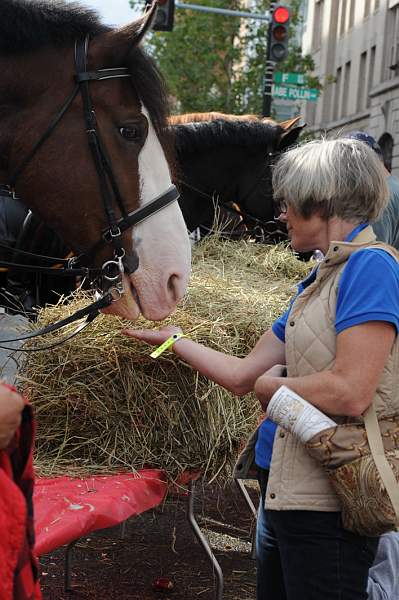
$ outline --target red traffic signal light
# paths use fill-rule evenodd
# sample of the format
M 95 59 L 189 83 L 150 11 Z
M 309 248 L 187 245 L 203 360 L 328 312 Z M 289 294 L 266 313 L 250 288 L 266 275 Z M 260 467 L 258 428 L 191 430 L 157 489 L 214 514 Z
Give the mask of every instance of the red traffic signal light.
M 276 7 L 273 13 L 273 19 L 276 23 L 285 24 L 289 21 L 290 17 L 290 14 L 289 9 L 284 6 Z
M 272 18 L 269 29 L 268 59 L 274 62 L 280 62 L 286 58 L 288 54 L 288 42 L 290 18 L 290 10 L 284 6 L 277 6 L 272 13 Z

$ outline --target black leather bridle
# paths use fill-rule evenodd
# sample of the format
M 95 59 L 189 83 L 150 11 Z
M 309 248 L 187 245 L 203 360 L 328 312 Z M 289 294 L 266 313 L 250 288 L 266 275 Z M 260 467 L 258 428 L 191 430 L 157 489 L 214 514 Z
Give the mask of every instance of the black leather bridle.
M 218 205 L 229 213 L 239 217 L 246 230 L 242 233 L 242 237 L 253 239 L 261 243 L 268 243 L 273 235 L 279 234 L 284 235 L 284 231 L 280 229 L 276 217 L 279 216 L 275 214 L 273 220 L 265 220 L 255 216 L 242 207 L 260 185 L 260 183 L 264 178 L 266 171 L 274 165 L 275 161 L 282 153 L 271 150 L 265 155 L 265 165 L 262 170 L 260 175 L 251 186 L 244 196 L 239 201 L 227 202 L 218 202 Z M 214 202 L 216 197 L 198 188 L 181 179 L 177 179 L 178 184 Z M 199 229 L 207 235 L 214 232 L 213 229 L 200 224 Z M 230 232 L 221 232 L 224 237 L 233 237 L 236 232 L 234 230 Z
M 133 273 L 138 267 L 138 256 L 128 256 L 123 246 L 122 233 L 179 199 L 179 192 L 174 185 L 143 207 L 127 213 L 104 143 L 97 127 L 96 116 L 90 93 L 89 82 L 131 77 L 127 67 L 98 69 L 93 71 L 87 70 L 87 60 L 89 41 L 89 36 L 75 42 L 75 86 L 63 105 L 50 122 L 47 128 L 9 179 L 8 183 L 0 186 L 1 194 L 16 198 L 15 186 L 20 176 L 40 148 L 49 137 L 70 107 L 80 91 L 82 99 L 84 119 L 90 150 L 99 180 L 103 207 L 107 218 L 108 226 L 103 232 L 98 242 L 85 252 L 69 260 L 41 256 L 47 266 L 25 265 L 0 260 L 0 266 L 61 275 L 90 277 L 93 281 L 102 278 L 101 298 L 66 319 L 34 332 L 12 339 L 0 340 L 0 344 L 29 339 L 57 330 L 87 315 L 87 324 L 96 317 L 100 309 L 107 307 L 114 301 L 118 300 L 124 292 L 123 283 L 123 275 Z M 112 244 L 114 257 L 107 261 L 99 268 L 85 267 L 105 244 Z M 116 203 L 122 216 L 118 220 L 114 207 Z M 53 264 L 61 264 L 61 269 L 50 269 Z M 37 255 L 16 250 L 18 252 L 37 258 Z M 46 349 L 60 343 L 49 345 L 37 349 Z M 77 331 L 64 339 L 70 339 Z

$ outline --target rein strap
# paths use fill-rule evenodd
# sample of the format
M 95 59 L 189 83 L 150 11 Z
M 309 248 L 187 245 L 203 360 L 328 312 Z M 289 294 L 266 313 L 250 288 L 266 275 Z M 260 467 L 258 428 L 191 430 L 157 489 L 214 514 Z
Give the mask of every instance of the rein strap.
M 100 299 L 77 311 L 71 315 L 57 322 L 40 329 L 27 334 L 22 335 L 16 338 L 12 338 L 0 340 L 0 348 L 2 344 L 20 341 L 24 341 L 53 332 L 87 316 L 91 323 L 98 315 L 100 310 L 109 306 L 112 302 L 113 298 L 111 293 L 107 293 L 102 297 Z M 17 351 L 26 351 L 23 349 L 17 349 Z M 16 350 L 13 348 L 6 348 L 9 349 Z

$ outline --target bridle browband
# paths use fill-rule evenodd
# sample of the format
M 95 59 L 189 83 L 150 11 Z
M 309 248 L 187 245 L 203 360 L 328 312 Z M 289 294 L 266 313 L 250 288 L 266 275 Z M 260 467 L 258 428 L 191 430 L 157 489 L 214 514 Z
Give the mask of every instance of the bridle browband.
M 138 259 L 127 255 L 123 246 L 122 233 L 170 204 L 178 200 L 179 192 L 174 185 L 143 207 L 130 212 L 126 210 L 105 146 L 98 130 L 96 116 L 90 93 L 89 82 L 132 77 L 127 67 L 98 69 L 94 71 L 87 71 L 87 60 L 89 40 L 89 35 L 75 42 L 75 86 L 60 109 L 52 119 L 46 130 L 36 142 L 9 179 L 8 184 L 0 186 L 0 193 L 16 199 L 15 186 L 18 179 L 32 159 L 54 130 L 72 104 L 80 91 L 82 99 L 84 119 L 89 146 L 99 181 L 103 206 L 109 226 L 102 233 L 100 240 L 85 252 L 68 260 L 42 256 L 8 248 L 14 252 L 41 258 L 48 263 L 62 265 L 58 270 L 49 266 L 23 265 L 0 260 L 0 266 L 9 267 L 24 270 L 33 270 L 54 275 L 80 276 L 89 277 L 95 280 L 102 279 L 102 284 L 107 288 L 101 290 L 102 295 L 100 299 L 59 322 L 34 332 L 12 339 L 0 340 L 0 344 L 29 339 L 61 328 L 87 315 L 86 323 L 60 342 L 36 350 L 47 349 L 68 339 L 80 331 L 98 315 L 99 310 L 118 300 L 124 292 L 123 283 L 123 275 L 133 273 L 138 267 Z M 97 252 L 107 244 L 111 244 L 113 248 L 113 258 L 107 261 L 99 268 L 87 267 L 84 263 L 90 263 Z M 115 202 L 123 217 L 118 219 L 114 209 Z

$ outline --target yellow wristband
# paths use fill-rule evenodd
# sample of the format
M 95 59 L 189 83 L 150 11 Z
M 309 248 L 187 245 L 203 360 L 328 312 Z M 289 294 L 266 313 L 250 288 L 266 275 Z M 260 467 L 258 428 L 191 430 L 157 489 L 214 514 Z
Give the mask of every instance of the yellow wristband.
M 176 333 L 171 336 L 164 342 L 153 351 L 150 355 L 154 359 L 159 357 L 163 352 L 169 348 L 178 340 L 183 337 L 187 337 L 182 333 Z

